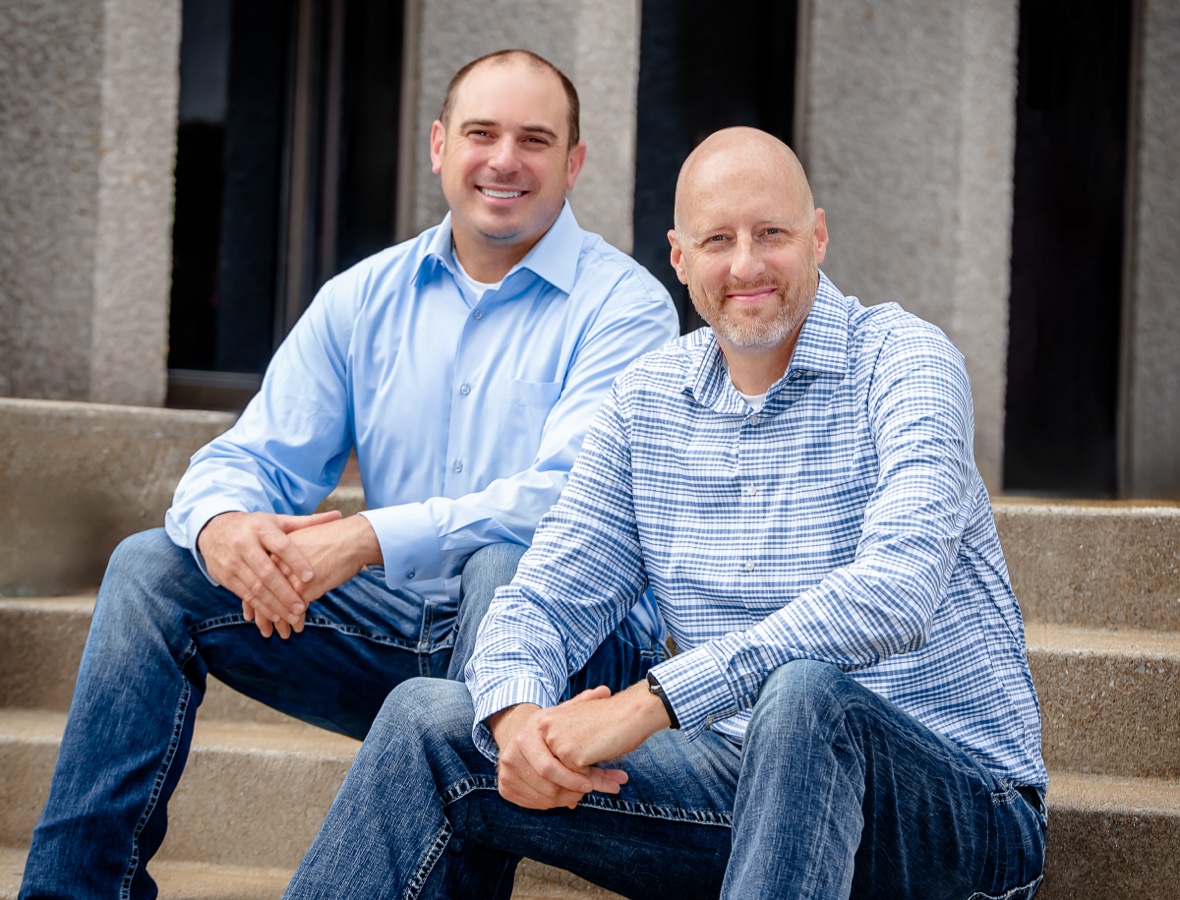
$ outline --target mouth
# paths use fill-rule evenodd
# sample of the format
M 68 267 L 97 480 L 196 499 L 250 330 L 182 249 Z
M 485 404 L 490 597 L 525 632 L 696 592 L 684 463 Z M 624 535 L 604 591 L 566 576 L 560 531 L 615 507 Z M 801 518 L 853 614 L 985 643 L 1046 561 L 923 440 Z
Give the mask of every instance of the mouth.
M 740 304 L 753 304 L 758 303 L 769 298 L 777 293 L 778 288 L 773 286 L 767 286 L 759 288 L 728 292 L 725 294 L 727 300 Z
M 489 198 L 501 200 L 512 200 L 522 197 L 526 192 L 522 190 L 504 189 L 498 189 L 486 187 L 478 187 L 480 193 Z

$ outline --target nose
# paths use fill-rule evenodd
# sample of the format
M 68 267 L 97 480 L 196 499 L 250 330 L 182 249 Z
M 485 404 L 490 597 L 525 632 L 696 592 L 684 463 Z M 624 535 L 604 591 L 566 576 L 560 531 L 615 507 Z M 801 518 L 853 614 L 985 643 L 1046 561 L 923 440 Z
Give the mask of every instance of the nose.
M 731 275 L 734 279 L 745 282 L 753 282 L 759 279 L 764 271 L 764 263 L 755 243 L 750 235 L 739 235 L 735 245 L 731 262 Z
M 505 135 L 498 140 L 489 159 L 489 165 L 495 170 L 502 173 L 516 171 L 519 167 L 519 160 L 516 143 L 511 136 Z

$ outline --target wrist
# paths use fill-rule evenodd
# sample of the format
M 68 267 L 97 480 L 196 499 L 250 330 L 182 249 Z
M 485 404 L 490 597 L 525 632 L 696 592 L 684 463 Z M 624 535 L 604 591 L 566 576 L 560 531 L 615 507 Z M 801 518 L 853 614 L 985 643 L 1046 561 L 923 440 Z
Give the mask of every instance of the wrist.
M 680 725 L 674 709 L 667 695 L 655 674 L 649 670 L 646 677 L 646 685 L 648 692 L 659 704 L 667 719 L 668 727 L 679 731 Z

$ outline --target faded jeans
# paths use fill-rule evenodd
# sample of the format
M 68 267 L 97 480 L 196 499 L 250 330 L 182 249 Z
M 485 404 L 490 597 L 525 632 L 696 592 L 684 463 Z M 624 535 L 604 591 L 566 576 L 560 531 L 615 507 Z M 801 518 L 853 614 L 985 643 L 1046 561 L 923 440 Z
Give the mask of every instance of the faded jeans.
M 160 528 L 127 538 L 113 553 L 98 598 L 48 799 L 33 836 L 20 897 L 141 898 L 157 894 L 145 867 L 164 839 L 168 801 L 185 767 L 196 714 L 210 674 L 249 696 L 307 722 L 363 740 L 390 690 L 412 676 L 459 677 L 474 644 L 477 627 L 497 586 L 510 581 L 524 547 L 494 544 L 474 554 L 464 569 L 457 625 L 433 644 L 428 637 L 439 632 L 432 607 L 424 605 L 420 634 L 398 634 L 382 617 L 390 591 L 378 573 L 365 571 L 310 606 L 304 631 L 287 640 L 262 638 L 254 625 L 243 620 L 239 599 L 206 579 L 187 550 L 177 548 Z M 637 681 L 663 653 L 626 621 L 571 683 L 573 689 L 602 682 L 619 688 Z
M 495 768 L 472 744 L 473 706 L 465 685 L 414 679 L 391 693 L 286 896 L 290 898 L 505 898 L 511 889 L 512 859 L 523 855 L 570 871 L 630 898 L 879 898 L 883 900 L 1030 898 L 1040 883 L 1045 849 L 1045 815 L 1039 792 L 1007 785 L 959 748 L 828 664 L 797 660 L 774 671 L 764 684 L 742 747 L 711 731 L 688 743 L 680 732 L 663 730 L 616 764 L 631 776 L 618 795 L 589 794 L 575 810 L 528 811 L 497 795 Z

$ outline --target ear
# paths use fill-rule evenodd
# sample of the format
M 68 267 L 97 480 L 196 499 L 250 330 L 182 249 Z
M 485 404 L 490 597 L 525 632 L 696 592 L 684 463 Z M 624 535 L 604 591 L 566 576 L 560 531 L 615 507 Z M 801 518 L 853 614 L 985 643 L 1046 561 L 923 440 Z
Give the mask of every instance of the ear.
M 671 249 L 670 254 L 670 261 L 675 271 L 680 282 L 686 285 L 688 284 L 682 250 L 675 229 L 670 229 L 667 234 L 670 244 Z
M 584 164 L 586 155 L 586 146 L 585 142 L 579 142 L 569 153 L 567 161 L 567 190 L 572 190 L 579 174 Z
M 430 151 L 432 167 L 433 174 L 439 174 L 441 170 L 446 130 L 444 124 L 439 120 L 435 120 L 432 125 L 430 136 Z
M 827 228 L 825 211 L 821 208 L 815 209 L 815 222 L 814 233 L 816 261 L 817 265 L 822 264 L 826 254 L 826 248 L 829 241 L 829 237 Z

